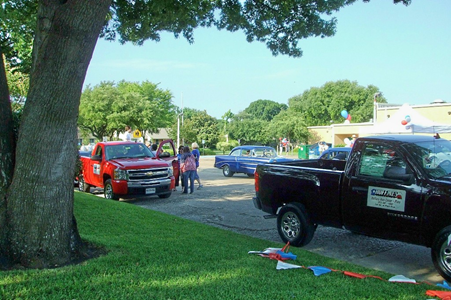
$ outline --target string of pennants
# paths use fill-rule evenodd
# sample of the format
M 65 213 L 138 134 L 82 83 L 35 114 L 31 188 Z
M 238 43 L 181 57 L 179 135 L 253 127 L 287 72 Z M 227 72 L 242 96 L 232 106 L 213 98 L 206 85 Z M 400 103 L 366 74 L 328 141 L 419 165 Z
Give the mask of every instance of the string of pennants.
M 400 283 L 406 283 L 417 284 L 424 283 L 430 285 L 434 284 L 427 282 L 418 282 L 414 279 L 409 278 L 402 275 L 396 275 L 387 280 L 378 276 L 361 274 L 353 272 L 337 270 L 321 266 L 311 266 L 307 267 L 284 262 L 288 260 L 296 260 L 297 256 L 290 252 L 289 252 L 289 242 L 282 248 L 267 248 L 261 251 L 249 251 L 248 254 L 256 254 L 260 256 L 272 259 L 277 261 L 276 270 L 296 269 L 301 268 L 311 270 L 315 276 L 320 276 L 332 272 L 340 272 L 347 276 L 360 279 L 369 278 L 373 278 L 385 281 Z M 451 300 L 451 292 L 443 291 L 438 291 L 428 290 L 425 295 L 436 297 L 445 300 Z M 451 290 L 451 286 L 445 281 L 441 284 L 437 284 L 437 286 L 450 290 Z

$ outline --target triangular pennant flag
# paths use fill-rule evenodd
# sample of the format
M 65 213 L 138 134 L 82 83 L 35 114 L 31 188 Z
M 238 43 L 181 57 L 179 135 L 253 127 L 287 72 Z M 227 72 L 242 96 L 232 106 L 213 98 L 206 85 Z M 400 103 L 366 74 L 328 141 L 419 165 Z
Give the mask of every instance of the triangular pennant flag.
M 416 283 L 416 280 L 409 278 L 406 277 L 402 275 L 398 275 L 391 277 L 389 280 L 389 282 L 393 282 L 410 283 Z
M 307 268 L 311 270 L 312 270 L 315 276 L 318 276 L 331 272 L 332 270 L 328 268 L 320 266 L 311 266 Z
M 439 291 L 427 290 L 426 293 L 427 296 L 439 297 L 440 299 L 444 299 L 448 300 L 451 299 L 451 292 L 443 291 Z
M 447 281 L 443 281 L 443 283 L 441 284 L 437 284 L 437 286 L 447 289 L 450 289 L 451 291 L 451 288 L 448 283 Z
M 280 251 L 283 249 L 281 248 L 266 248 L 262 251 L 249 251 L 248 254 L 264 254 L 277 253 L 275 252 Z
M 279 270 L 285 269 L 302 268 L 302 266 L 291 264 L 280 261 L 278 261 L 276 269 Z

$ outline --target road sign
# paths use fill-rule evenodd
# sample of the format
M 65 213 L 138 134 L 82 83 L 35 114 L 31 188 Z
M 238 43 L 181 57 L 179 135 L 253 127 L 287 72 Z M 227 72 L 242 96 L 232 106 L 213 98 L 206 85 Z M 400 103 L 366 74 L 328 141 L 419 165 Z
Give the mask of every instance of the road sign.
M 142 137 L 142 134 L 138 129 L 133 132 L 133 136 L 134 138 L 138 138 Z

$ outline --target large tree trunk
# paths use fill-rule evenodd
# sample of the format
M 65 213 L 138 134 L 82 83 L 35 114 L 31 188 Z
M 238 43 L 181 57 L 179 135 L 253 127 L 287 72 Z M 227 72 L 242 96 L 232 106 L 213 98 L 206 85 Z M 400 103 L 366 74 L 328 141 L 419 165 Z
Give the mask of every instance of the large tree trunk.
M 1 127 L 0 134 L 0 250 L 4 250 L 7 243 L 7 238 L 6 231 L 4 229 L 6 225 L 6 200 L 7 190 L 11 182 L 13 174 L 14 162 L 15 142 L 13 130 L 13 126 L 11 106 L 4 64 L 2 52 L 0 48 L 0 129 Z M 5 253 L 0 253 L 1 255 Z
M 76 160 L 76 143 L 77 121 L 80 97 L 85 76 L 98 36 L 112 0 L 40 0 L 38 11 L 38 24 L 34 43 L 32 72 L 30 78 L 30 87 L 22 118 L 17 147 L 14 174 L 7 198 L 7 231 L 9 240 L 8 255 L 12 261 L 30 267 L 49 267 L 69 263 L 72 252 L 77 251 L 77 246 L 70 243 L 78 232 L 73 217 L 73 178 Z

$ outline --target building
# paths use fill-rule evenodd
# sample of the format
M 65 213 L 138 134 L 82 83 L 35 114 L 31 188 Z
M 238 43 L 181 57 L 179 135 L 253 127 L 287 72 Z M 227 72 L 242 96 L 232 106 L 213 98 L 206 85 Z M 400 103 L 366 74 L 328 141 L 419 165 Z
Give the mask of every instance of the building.
M 147 133 L 145 133 L 145 140 L 147 141 L 151 141 L 152 143 L 159 144 L 161 141 L 169 139 L 169 135 L 167 129 L 165 128 L 159 128 L 157 133 L 151 133 L 153 134 Z
M 416 134 L 414 131 L 404 130 L 409 127 L 408 122 L 402 119 L 408 115 L 403 115 L 401 109 L 406 105 L 397 105 L 380 103 L 376 105 L 374 118 L 375 122 L 339 124 L 334 124 L 327 126 L 312 126 L 307 128 L 313 137 L 308 144 L 312 144 L 322 140 L 332 144 L 333 146 L 346 144 L 346 139 L 352 139 L 353 136 L 357 137 L 388 133 L 393 134 Z M 447 103 L 442 101 L 435 101 L 430 104 L 409 106 L 417 117 L 417 119 L 426 120 L 438 125 L 449 125 L 451 128 L 451 103 Z M 451 129 L 445 133 L 441 132 L 439 133 L 441 137 L 451 140 Z M 387 129 L 387 133 L 382 130 L 375 130 L 375 128 L 381 129 L 383 124 L 387 124 L 391 122 L 391 128 Z M 427 133 L 422 132 L 418 134 L 435 134 L 432 131 Z M 394 129 L 393 127 L 399 127 L 404 129 Z M 411 119 L 412 124 L 416 120 Z

